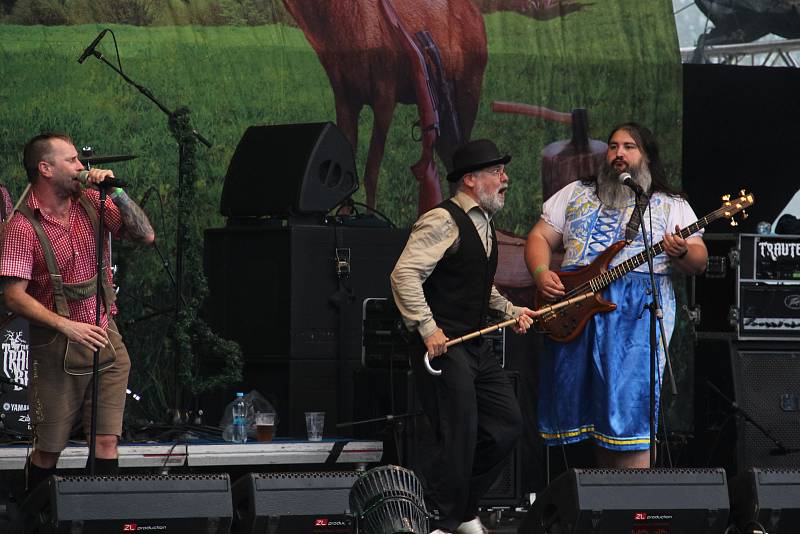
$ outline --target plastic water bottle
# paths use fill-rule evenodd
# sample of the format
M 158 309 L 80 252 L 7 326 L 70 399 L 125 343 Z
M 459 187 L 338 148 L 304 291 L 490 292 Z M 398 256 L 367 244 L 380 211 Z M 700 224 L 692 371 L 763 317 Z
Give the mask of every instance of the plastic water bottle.
M 232 409 L 233 426 L 232 433 L 232 441 L 235 443 L 245 443 L 247 440 L 247 406 L 242 392 L 238 392 L 234 403 Z

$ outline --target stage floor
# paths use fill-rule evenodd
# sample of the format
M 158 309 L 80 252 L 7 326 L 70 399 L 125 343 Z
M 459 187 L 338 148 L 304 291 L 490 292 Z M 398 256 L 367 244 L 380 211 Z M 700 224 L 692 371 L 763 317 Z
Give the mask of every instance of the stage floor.
M 269 443 L 252 442 L 237 444 L 220 441 L 153 443 L 122 443 L 119 447 L 119 463 L 121 468 L 151 468 L 276 465 L 322 464 L 342 468 L 381 462 L 383 444 L 379 441 L 344 439 L 325 439 L 319 442 L 300 441 L 278 438 Z M 22 470 L 30 447 L 26 445 L 0 445 L 0 470 Z M 60 469 L 81 469 L 85 467 L 88 454 L 88 445 L 73 445 L 67 447 L 61 455 L 58 465 Z

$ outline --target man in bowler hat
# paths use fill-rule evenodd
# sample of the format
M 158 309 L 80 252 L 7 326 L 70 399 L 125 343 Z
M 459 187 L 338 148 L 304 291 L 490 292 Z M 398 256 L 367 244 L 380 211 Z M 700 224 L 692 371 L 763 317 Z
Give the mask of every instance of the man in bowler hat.
M 435 443 L 434 450 L 415 470 L 422 480 L 429 511 L 434 512 L 433 533 L 483 534 L 487 531 L 478 518 L 478 502 L 495 480 L 522 431 L 520 410 L 509 379 L 492 352 L 491 344 L 480 337 L 447 348 L 446 342 L 485 327 L 487 318 L 493 314 L 497 320 L 516 318 L 514 332 L 523 333 L 531 326 L 535 313 L 530 309 L 513 305 L 498 292 L 493 283 L 499 254 L 492 216 L 503 207 L 509 180 L 504 168 L 512 157 L 502 154 L 491 140 L 474 140 L 458 148 L 453 155 L 454 170 L 448 176 L 448 180 L 457 184 L 456 194 L 419 218 L 413 226 L 409 239 L 391 275 L 393 295 L 407 329 L 418 333 L 424 347 L 410 358 L 418 394 L 434 434 L 424 438 Z M 423 353 L 426 349 L 431 368 L 442 371 L 438 376 L 426 371 Z

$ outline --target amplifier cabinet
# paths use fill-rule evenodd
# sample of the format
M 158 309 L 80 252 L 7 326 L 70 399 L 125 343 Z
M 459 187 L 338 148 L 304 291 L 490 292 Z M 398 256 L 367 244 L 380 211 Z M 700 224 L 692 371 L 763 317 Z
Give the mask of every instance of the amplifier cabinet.
M 739 234 L 740 260 L 737 275 L 738 280 L 736 301 L 737 315 L 737 332 L 739 340 L 795 340 L 800 339 L 800 236 L 790 235 Z
M 739 473 L 750 467 L 800 469 L 800 431 L 800 343 L 777 343 L 773 342 L 751 343 L 735 343 L 732 357 L 735 398 L 738 407 L 769 434 L 771 438 L 755 425 L 741 417 L 737 421 L 737 444 Z

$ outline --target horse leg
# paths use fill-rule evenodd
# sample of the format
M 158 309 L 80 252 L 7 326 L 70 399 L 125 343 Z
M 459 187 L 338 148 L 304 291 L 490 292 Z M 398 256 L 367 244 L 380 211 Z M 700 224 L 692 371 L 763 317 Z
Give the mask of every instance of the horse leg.
M 376 207 L 377 186 L 380 167 L 384 152 L 388 130 L 391 123 L 396 102 L 394 92 L 383 93 L 381 98 L 377 99 L 372 105 L 374 118 L 371 138 L 364 175 L 364 180 L 367 205 L 372 208 Z
M 335 105 L 337 125 L 351 145 L 355 155 L 357 151 L 358 131 L 358 118 L 363 105 L 355 102 L 349 101 L 343 96 L 335 95 Z

